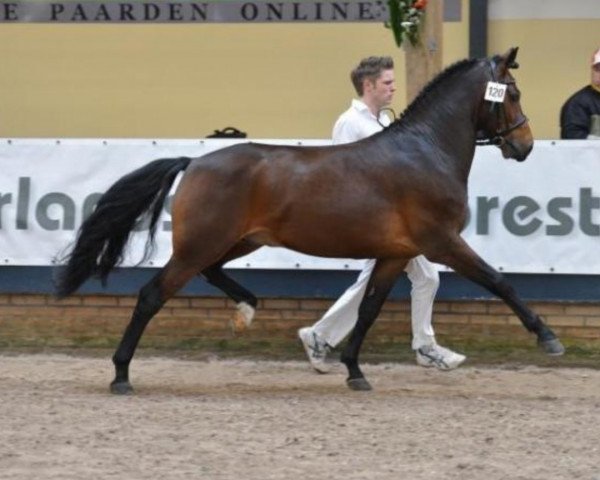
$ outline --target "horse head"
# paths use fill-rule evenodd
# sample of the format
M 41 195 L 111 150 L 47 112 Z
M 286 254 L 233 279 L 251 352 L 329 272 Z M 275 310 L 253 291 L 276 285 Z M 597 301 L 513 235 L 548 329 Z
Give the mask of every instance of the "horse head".
M 503 55 L 498 55 L 489 60 L 490 72 L 490 79 L 487 83 L 484 97 L 479 108 L 478 128 L 479 132 L 480 144 L 493 144 L 499 147 L 502 152 L 504 158 L 512 158 L 518 161 L 524 161 L 532 149 L 534 141 L 527 117 L 523 113 L 520 103 L 520 92 L 510 70 L 518 68 L 516 57 L 519 47 L 510 49 Z

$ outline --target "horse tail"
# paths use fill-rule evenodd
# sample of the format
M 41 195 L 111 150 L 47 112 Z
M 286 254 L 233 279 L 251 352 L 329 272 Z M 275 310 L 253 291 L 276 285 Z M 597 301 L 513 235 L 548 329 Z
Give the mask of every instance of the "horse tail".
M 60 265 L 55 276 L 55 295 L 59 298 L 63 298 L 73 293 L 91 276 L 98 276 L 104 286 L 111 270 L 123 260 L 123 250 L 137 221 L 141 216 L 144 220 L 149 217 L 149 234 L 142 262 L 150 255 L 153 247 L 157 223 L 164 202 L 177 175 L 188 167 L 192 158 L 182 157 L 181 158 L 156 160 L 122 177 L 102 195 L 93 213 L 84 222 L 79 229 L 73 249 L 59 260 Z

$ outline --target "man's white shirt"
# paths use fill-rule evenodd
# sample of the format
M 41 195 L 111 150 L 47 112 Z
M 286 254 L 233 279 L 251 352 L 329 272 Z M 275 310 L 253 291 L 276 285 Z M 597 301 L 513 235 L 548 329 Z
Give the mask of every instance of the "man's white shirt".
M 350 108 L 340 115 L 334 126 L 332 136 L 333 144 L 339 144 L 357 141 L 372 135 L 380 131 L 391 122 L 389 117 L 383 112 L 379 112 L 379 122 L 377 118 L 361 100 L 353 99 Z

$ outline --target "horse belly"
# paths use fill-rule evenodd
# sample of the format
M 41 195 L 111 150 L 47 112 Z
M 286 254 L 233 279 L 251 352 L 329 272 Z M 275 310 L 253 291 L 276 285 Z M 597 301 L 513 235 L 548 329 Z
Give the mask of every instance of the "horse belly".
M 347 218 L 340 216 L 333 218 L 318 216 L 311 218 L 289 223 L 279 232 L 279 245 L 304 253 L 317 256 L 348 258 L 373 258 L 409 256 L 416 256 L 416 248 L 402 228 L 398 228 L 398 222 L 390 222 L 373 215 Z

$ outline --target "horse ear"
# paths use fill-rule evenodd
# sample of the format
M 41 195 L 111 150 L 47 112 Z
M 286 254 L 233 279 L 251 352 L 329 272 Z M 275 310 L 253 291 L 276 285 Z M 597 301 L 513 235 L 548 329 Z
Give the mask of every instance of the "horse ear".
M 516 69 L 520 66 L 519 65 L 515 60 L 519 49 L 519 47 L 513 47 L 508 50 L 504 56 L 505 60 L 505 64 L 507 69 Z

